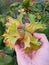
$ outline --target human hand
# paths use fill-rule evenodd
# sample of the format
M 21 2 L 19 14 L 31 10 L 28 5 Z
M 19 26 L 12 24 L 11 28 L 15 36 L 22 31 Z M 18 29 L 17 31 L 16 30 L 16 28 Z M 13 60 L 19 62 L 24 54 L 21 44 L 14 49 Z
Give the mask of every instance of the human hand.
M 39 40 L 40 40 L 40 41 L 42 44 L 41 48 L 38 50 L 37 49 L 36 55 L 35 53 L 32 59 L 32 61 L 33 65 L 49 65 L 49 43 L 45 35 L 45 34 L 36 33 L 32 34 Z
M 19 45 L 15 45 L 15 50 L 17 55 L 17 59 L 18 65 L 49 65 L 49 44 L 47 43 L 49 43 L 45 35 L 43 34 L 37 33 L 32 34 L 39 40 L 40 40 L 40 41 L 42 44 L 41 48 L 39 50 L 35 51 L 34 50 L 31 52 L 27 54 L 23 51 L 23 46 L 22 49 Z

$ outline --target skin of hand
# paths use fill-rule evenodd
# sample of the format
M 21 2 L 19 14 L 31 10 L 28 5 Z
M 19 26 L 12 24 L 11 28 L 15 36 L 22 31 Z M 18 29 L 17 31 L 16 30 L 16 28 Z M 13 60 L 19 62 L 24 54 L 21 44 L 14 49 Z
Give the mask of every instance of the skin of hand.
M 26 53 L 23 51 L 23 47 L 21 47 L 17 44 L 16 43 L 15 48 L 17 59 L 18 65 L 49 65 L 49 43 L 45 35 L 46 34 L 35 33 L 33 34 L 35 38 L 36 37 L 39 41 L 40 39 L 40 41 L 42 44 L 39 50 L 35 51 L 33 49 L 30 53 Z

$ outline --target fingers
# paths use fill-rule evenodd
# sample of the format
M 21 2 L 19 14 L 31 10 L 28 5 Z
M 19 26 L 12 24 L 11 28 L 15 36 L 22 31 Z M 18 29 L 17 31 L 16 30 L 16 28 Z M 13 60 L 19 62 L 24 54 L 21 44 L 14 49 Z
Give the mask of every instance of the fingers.
M 45 41 L 47 44 L 48 41 L 45 34 L 35 33 L 33 35 L 42 42 L 44 43 Z
M 45 34 L 36 33 L 32 34 L 39 40 L 40 40 L 41 43 L 47 44 L 48 42 L 47 38 Z
M 45 34 L 36 33 L 32 34 L 38 39 L 45 38 L 46 37 Z

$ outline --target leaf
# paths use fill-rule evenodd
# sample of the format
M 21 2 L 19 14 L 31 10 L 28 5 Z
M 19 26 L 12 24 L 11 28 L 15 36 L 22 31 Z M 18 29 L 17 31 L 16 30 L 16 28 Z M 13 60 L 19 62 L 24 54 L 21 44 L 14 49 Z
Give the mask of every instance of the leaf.
M 34 36 L 31 36 L 30 38 L 30 42 L 36 45 L 38 41 Z
M 47 37 L 49 41 L 49 25 L 47 25 L 47 28 L 43 31 L 41 32 L 40 30 L 40 32 L 45 34 Z
M 26 26 L 25 25 L 25 30 L 31 33 L 35 32 L 37 30 L 41 30 L 41 31 L 45 29 L 46 29 L 46 25 L 39 22 L 35 22 L 31 23 Z
M 23 0 L 22 7 L 24 8 L 28 8 L 30 4 L 30 1 L 28 0 Z
M 0 36 L 0 48 L 2 46 L 3 42 L 3 38 L 4 37 Z
M 49 11 L 49 5 L 47 8 L 47 11 Z
M 40 43 L 38 43 L 38 38 L 37 40 L 34 36 L 30 36 L 30 42 L 34 45 L 40 46 Z
M 27 53 L 33 50 L 38 50 L 39 49 L 41 44 L 38 40 L 39 39 L 37 39 L 29 33 L 27 32 L 25 35 L 23 40 L 24 44 L 24 51 Z M 26 34 L 27 34 L 27 35 L 26 36 Z
M 43 23 L 47 23 L 48 19 L 48 17 L 46 13 L 43 13 L 41 16 L 41 20 Z
M 36 13 L 36 17 L 39 21 L 41 19 L 41 15 L 38 13 Z
M 15 18 L 16 16 L 18 13 L 19 8 L 20 10 L 20 2 L 16 2 L 12 4 L 7 8 L 9 8 L 8 11 L 9 9 L 8 14 L 9 15 Z M 17 12 L 17 14 L 15 13 Z M 15 14 L 16 14 L 16 15 L 15 16 Z
M 22 25 L 21 24 L 21 23 L 17 18 L 15 19 L 9 16 L 7 18 L 8 23 L 7 21 L 6 26 L 7 27 L 8 27 L 13 24 L 16 24 L 16 28 Z
M 25 49 L 29 47 L 30 47 L 30 38 L 28 33 L 26 32 L 23 40 L 24 44 L 24 49 Z
M 35 21 L 36 16 L 32 14 L 27 14 L 29 15 L 29 19 L 30 23 L 36 22 Z
M 31 49 L 36 50 L 40 49 L 41 43 L 38 42 L 38 45 L 35 45 L 31 43 L 30 46 L 31 44 Z
M 5 27 L 2 23 L 1 21 L 0 24 L 0 36 L 4 33 L 5 29 Z
M 18 19 L 14 19 L 11 17 L 7 17 L 7 21 L 8 21 L 6 24 L 6 30 L 4 34 L 3 33 L 4 41 L 5 45 L 11 49 L 15 48 L 14 47 L 14 45 L 16 42 L 20 37 L 20 35 L 18 33 L 17 26 L 20 24 L 17 22 L 20 22 L 16 20 Z
M 23 14 L 22 13 L 17 16 L 18 21 L 22 22 Z
M 16 42 L 20 37 L 18 34 L 18 33 L 15 32 L 13 35 L 6 33 L 4 33 L 3 38 L 4 36 L 4 40 L 3 41 L 7 47 L 9 47 L 11 50 L 14 49 L 14 46 Z M 15 35 L 15 33 L 16 33 L 16 34 Z
M 5 52 L 7 54 L 11 56 L 13 56 L 14 52 L 14 50 L 12 50 L 8 47 L 4 47 L 3 49 Z
M 4 50 L 3 53 L 1 50 L 0 53 L 0 65 L 13 65 L 14 63 L 13 62 L 13 58 L 5 53 L 4 54 Z
M 0 15 L 0 22 L 3 24 L 5 24 L 6 20 L 6 15 Z
M 0 0 L 0 14 L 2 14 L 6 8 L 5 5 L 6 7 L 5 0 L 3 1 L 4 0 Z
M 33 5 L 32 5 L 30 10 L 35 13 L 38 13 L 36 12 L 40 13 L 41 12 L 43 8 L 42 3 L 38 3 L 40 2 L 36 3 Z
M 9 6 L 10 10 L 12 10 L 14 8 L 18 8 L 20 4 L 20 2 L 16 2 L 14 3 Z
M 11 36 L 13 34 L 16 33 L 16 28 L 17 30 L 16 25 L 17 24 L 15 24 L 11 25 L 8 29 Z
M 27 8 L 28 9 L 33 3 L 33 1 L 31 0 L 23 0 L 22 5 L 23 8 Z

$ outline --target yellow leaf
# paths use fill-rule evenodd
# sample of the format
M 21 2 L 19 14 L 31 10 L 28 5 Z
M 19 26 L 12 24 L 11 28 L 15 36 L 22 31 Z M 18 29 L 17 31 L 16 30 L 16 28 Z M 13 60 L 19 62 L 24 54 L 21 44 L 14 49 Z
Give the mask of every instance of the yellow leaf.
M 40 22 L 33 22 L 35 23 L 31 23 L 27 25 L 26 25 L 25 29 L 29 32 L 32 33 L 39 29 L 40 31 L 40 29 L 43 30 L 47 27 L 46 26 L 45 24 L 41 24 Z
M 26 32 L 23 40 L 24 44 L 24 49 L 30 47 L 30 38 L 28 33 Z

